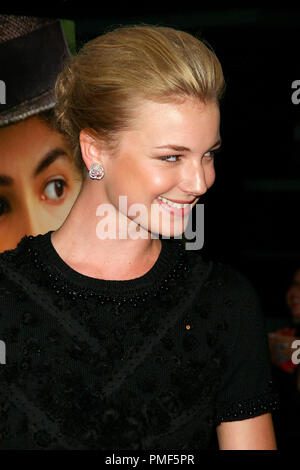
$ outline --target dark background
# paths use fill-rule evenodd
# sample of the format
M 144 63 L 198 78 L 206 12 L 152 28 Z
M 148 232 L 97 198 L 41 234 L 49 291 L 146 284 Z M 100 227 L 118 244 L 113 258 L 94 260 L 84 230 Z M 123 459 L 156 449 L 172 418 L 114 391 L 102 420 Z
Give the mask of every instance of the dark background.
M 110 4 L 66 1 L 40 5 L 27 2 L 22 6 L 11 3 L 5 7 L 1 5 L 1 13 L 59 17 L 75 21 L 77 46 L 117 25 L 146 23 L 163 25 L 182 29 L 208 41 L 214 49 L 222 64 L 227 84 L 226 94 L 221 104 L 223 151 L 216 159 L 216 182 L 202 200 L 205 204 L 205 239 L 203 254 L 230 264 L 242 271 L 252 281 L 260 296 L 266 316 L 289 317 L 285 305 L 285 292 L 295 270 L 300 264 L 299 210 L 300 206 L 300 105 L 292 104 L 292 81 L 300 79 L 300 10 L 296 8 L 268 8 L 248 6 L 241 7 L 227 2 L 227 7 L 209 6 L 199 3 L 182 2 L 172 5 L 161 1 L 161 5 L 149 4 L 143 6 L 120 3 Z

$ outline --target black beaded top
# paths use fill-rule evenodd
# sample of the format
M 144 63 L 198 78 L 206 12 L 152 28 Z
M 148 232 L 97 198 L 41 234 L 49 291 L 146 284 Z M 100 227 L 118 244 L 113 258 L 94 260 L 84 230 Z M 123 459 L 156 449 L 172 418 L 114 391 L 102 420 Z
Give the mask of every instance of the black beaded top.
M 24 237 L 15 249 L 0 254 L 0 340 L 5 347 L 5 362 L 0 356 L 0 449 L 179 449 L 204 449 L 208 447 L 217 425 L 223 421 L 231 421 L 250 418 L 276 409 L 278 402 L 277 395 L 273 388 L 264 323 L 258 297 L 249 281 L 239 272 L 227 265 L 204 261 L 199 252 L 186 250 L 182 241 L 162 239 L 162 249 L 154 266 L 144 276 L 124 281 L 96 279 L 75 271 L 62 260 L 52 245 L 51 231 L 43 235 Z

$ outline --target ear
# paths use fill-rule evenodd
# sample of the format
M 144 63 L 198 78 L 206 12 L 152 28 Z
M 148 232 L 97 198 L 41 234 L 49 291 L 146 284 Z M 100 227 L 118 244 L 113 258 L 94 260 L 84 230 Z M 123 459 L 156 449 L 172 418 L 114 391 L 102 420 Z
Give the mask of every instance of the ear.
M 101 163 L 100 158 L 101 160 L 101 141 L 95 136 L 87 129 L 84 129 L 80 131 L 79 139 L 81 150 L 82 157 L 88 170 L 89 170 L 93 163 Z

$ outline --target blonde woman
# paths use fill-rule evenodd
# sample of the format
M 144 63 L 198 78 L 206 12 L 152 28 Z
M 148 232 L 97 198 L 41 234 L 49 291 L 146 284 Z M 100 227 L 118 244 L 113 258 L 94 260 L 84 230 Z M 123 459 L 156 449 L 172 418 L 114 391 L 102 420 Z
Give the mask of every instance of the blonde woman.
M 25 237 L 15 250 L 3 253 L 0 258 L 2 274 L 2 308 L 0 337 L 6 346 L 6 364 L 1 368 L 9 396 L 5 417 L 1 424 L 9 430 L 0 441 L 1 448 L 128 449 L 207 449 L 216 431 L 220 449 L 276 449 L 271 413 L 277 406 L 277 396 L 273 389 L 266 338 L 258 299 L 253 288 L 243 275 L 229 266 L 202 260 L 200 252 L 182 241 L 193 208 L 215 181 L 214 156 L 221 144 L 219 101 L 225 88 L 221 66 L 213 51 L 204 43 L 187 33 L 166 27 L 134 26 L 117 28 L 85 44 L 77 56 L 70 59 L 57 81 L 57 126 L 69 141 L 77 165 L 82 167 L 85 177 L 80 194 L 60 229 L 35 237 Z

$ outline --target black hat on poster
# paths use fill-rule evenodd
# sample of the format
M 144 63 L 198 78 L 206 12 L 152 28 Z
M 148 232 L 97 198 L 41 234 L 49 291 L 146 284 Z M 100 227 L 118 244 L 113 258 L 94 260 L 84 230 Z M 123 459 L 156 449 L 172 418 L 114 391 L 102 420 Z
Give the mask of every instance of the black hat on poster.
M 56 19 L 9 15 L 0 15 L 0 94 L 2 91 L 2 99 L 0 107 L 0 127 L 16 123 L 28 117 L 33 116 L 54 107 L 55 103 L 54 87 L 57 76 L 62 69 L 65 59 L 71 55 L 62 27 L 60 20 Z

